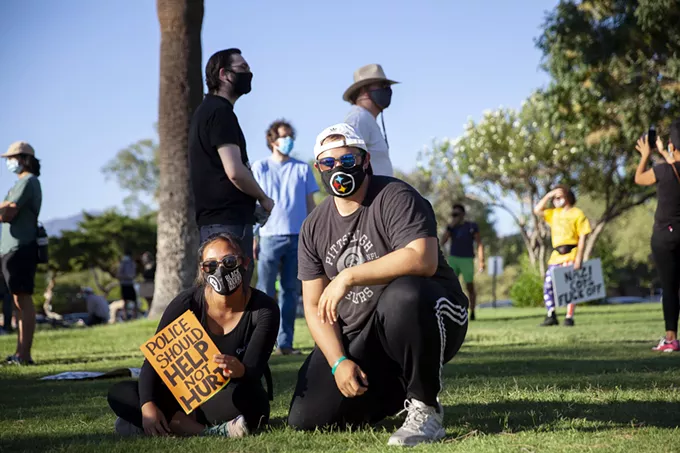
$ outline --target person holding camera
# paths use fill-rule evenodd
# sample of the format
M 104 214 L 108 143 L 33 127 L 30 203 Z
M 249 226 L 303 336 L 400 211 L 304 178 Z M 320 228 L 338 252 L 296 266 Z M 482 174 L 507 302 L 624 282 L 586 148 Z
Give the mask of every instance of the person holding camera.
M 655 136 L 654 130 L 637 141 L 636 150 L 642 155 L 635 174 L 635 183 L 642 186 L 656 185 L 658 202 L 655 214 L 651 245 L 652 253 L 661 283 L 663 294 L 663 306 L 666 334 L 652 350 L 662 352 L 680 352 L 680 344 L 677 339 L 678 321 L 680 313 L 680 175 L 680 162 L 675 152 L 680 148 L 680 117 L 670 125 L 670 139 L 665 151 L 661 138 Z M 653 142 L 664 161 L 647 170 Z
M 38 177 L 40 173 L 40 164 L 31 145 L 22 141 L 12 144 L 1 157 L 5 158 L 8 170 L 19 178 L 0 205 L 0 222 L 2 222 L 2 233 L 0 239 L 0 258 L 3 274 L 17 311 L 18 338 L 16 352 L 5 359 L 8 364 L 33 364 L 31 349 L 36 322 L 36 315 L 32 297 L 34 290 L 34 282 L 38 261 L 38 219 L 42 202 L 42 192 Z

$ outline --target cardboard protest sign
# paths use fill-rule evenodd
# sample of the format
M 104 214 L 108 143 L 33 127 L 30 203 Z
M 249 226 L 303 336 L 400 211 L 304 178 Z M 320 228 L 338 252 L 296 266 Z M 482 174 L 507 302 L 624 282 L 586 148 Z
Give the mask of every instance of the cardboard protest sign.
M 564 306 L 570 303 L 579 303 L 606 298 L 606 289 L 604 283 L 602 272 L 601 263 L 600 259 L 594 259 L 584 262 L 579 270 L 574 270 L 572 266 L 565 266 L 553 268 L 552 275 L 554 296 L 557 306 Z
M 184 410 L 188 414 L 210 398 L 230 381 L 223 375 L 221 370 L 213 360 L 213 356 L 221 353 L 212 341 L 196 317 L 191 311 L 187 311 L 163 329 L 140 347 L 145 357 L 153 367 L 165 384 L 171 391 Z

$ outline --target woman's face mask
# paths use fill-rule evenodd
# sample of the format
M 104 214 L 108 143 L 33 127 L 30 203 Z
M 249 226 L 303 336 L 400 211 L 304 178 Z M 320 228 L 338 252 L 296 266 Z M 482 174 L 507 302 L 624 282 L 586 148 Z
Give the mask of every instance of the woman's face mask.
M 243 283 L 243 269 L 240 258 L 235 255 L 227 255 L 219 261 L 215 260 L 206 261 L 202 263 L 202 270 L 205 276 L 205 280 L 212 288 L 215 292 L 221 295 L 226 296 L 233 294 Z
M 21 172 L 21 165 L 20 165 L 18 160 L 14 158 L 8 158 L 6 161 L 6 165 L 9 171 L 13 173 L 17 174 Z

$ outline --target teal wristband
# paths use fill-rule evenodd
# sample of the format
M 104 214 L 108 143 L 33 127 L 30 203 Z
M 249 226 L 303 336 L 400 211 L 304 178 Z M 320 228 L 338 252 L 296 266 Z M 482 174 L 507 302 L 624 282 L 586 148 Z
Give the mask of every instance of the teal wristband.
M 337 368 L 340 363 L 347 359 L 347 357 L 343 356 L 341 356 L 334 364 L 332 368 L 332 375 L 334 375 Z

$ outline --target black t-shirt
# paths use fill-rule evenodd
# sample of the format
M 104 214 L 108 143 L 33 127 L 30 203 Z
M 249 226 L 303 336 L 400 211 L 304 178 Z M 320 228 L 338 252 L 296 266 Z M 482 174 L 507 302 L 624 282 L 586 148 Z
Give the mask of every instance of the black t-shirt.
M 208 93 L 193 115 L 189 133 L 189 158 L 191 181 L 195 201 L 197 225 L 202 226 L 216 224 L 228 225 L 245 224 L 255 224 L 254 212 L 256 199 L 238 189 L 227 176 L 217 150 L 221 146 L 230 144 L 240 147 L 242 163 L 250 169 L 245 139 L 232 105 L 226 98 Z
M 279 308 L 277 303 L 270 297 L 258 290 L 252 289 L 251 297 L 236 327 L 230 332 L 225 335 L 214 334 L 209 329 L 207 323 L 207 304 L 204 294 L 204 286 L 192 288 L 181 293 L 167 307 L 160 321 L 156 332 L 161 330 L 188 310 L 194 313 L 221 353 L 237 357 L 243 364 L 245 368 L 245 374 L 241 379 L 250 379 L 259 381 L 262 377 L 273 349 L 278 334 L 279 324 Z M 145 360 L 140 373 L 139 381 L 140 405 L 153 400 L 154 388 L 165 385 L 149 362 Z
M 680 184 L 670 164 L 663 162 L 652 167 L 656 178 L 657 192 L 657 206 L 655 214 L 655 223 L 654 227 L 657 229 L 666 229 L 670 224 L 680 229 Z M 680 163 L 675 162 L 675 167 L 680 174 Z
M 359 209 L 350 215 L 343 218 L 338 212 L 333 197 L 329 197 L 313 210 L 303 224 L 299 240 L 299 279 L 305 281 L 313 280 L 325 275 L 331 280 L 346 268 L 378 259 L 420 238 L 437 237 L 437 226 L 432 206 L 414 188 L 395 178 L 384 176 L 373 176 L 370 180 L 366 197 Z M 350 334 L 361 329 L 373 311 L 382 292 L 387 284 L 362 287 L 353 287 L 338 305 L 338 313 L 343 325 L 343 333 Z M 443 287 L 452 302 L 462 307 L 467 307 L 467 300 L 453 271 L 446 262 L 443 254 L 439 250 L 439 265 L 432 279 Z

